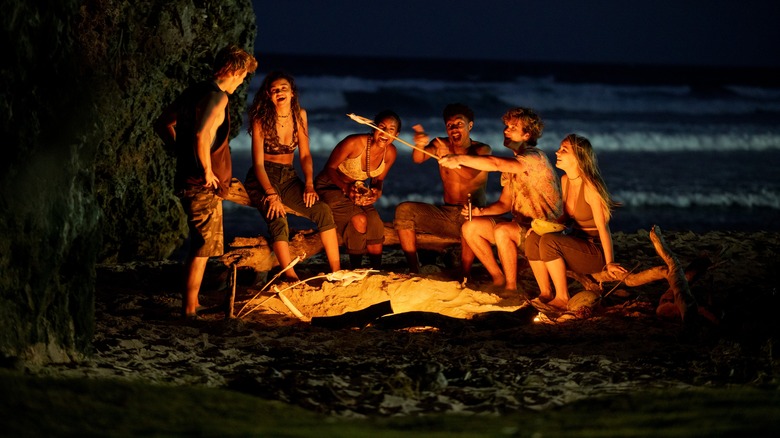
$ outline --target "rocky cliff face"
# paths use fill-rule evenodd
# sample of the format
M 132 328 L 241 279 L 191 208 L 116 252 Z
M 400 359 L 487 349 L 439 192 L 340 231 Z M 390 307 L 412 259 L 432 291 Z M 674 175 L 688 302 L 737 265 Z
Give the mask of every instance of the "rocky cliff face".
M 0 163 L 0 355 L 6 362 L 17 360 L 26 362 L 67 361 L 88 351 L 93 331 L 95 263 L 166 258 L 185 240 L 186 226 L 181 208 L 171 191 L 174 161 L 151 130 L 152 122 L 166 104 L 190 83 L 207 78 L 212 57 L 224 45 L 235 42 L 251 52 L 255 34 L 255 17 L 249 0 L 185 0 L 167 1 L 135 0 L 55 0 L 36 2 L 13 0 L 5 2 L 2 31 L 11 53 L 1 69 L 0 105 L 6 157 Z M 233 120 L 241 121 L 246 97 L 246 85 L 231 98 Z

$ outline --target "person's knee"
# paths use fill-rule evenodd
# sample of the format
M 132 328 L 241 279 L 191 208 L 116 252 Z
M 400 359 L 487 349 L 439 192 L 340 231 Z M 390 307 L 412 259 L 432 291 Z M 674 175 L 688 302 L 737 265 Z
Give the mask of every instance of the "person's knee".
M 494 228 L 494 235 L 497 242 L 506 240 L 510 240 L 515 241 L 516 239 L 517 229 L 508 223 L 499 223 Z
M 477 234 L 478 227 L 474 221 L 465 221 L 461 227 L 461 233 L 463 237 L 467 239 Z
M 319 230 L 334 228 L 335 224 L 332 212 L 329 206 L 323 202 L 318 202 L 312 205 L 310 219 L 317 224 Z
M 539 242 L 540 244 L 539 236 L 535 233 L 531 232 L 526 239 L 523 252 L 527 260 L 532 261 L 536 261 L 540 260 L 539 249 Z
M 361 234 L 365 234 L 367 230 L 368 224 L 368 217 L 364 214 L 359 214 L 352 217 L 350 221 L 354 229 Z
M 540 258 L 544 261 L 551 261 L 562 257 L 562 251 L 556 234 L 552 233 L 540 235 L 538 249 Z
M 286 217 L 280 217 L 275 219 L 268 224 L 268 228 L 269 232 L 272 242 L 281 241 L 289 241 L 289 226 Z
M 395 208 L 393 225 L 395 229 L 415 229 L 415 216 L 413 202 L 406 201 L 401 203 Z

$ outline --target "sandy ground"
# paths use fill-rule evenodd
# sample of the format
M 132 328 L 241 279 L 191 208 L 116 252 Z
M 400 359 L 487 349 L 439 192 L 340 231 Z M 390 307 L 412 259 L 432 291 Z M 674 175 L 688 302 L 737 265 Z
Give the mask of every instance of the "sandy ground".
M 683 265 L 706 255 L 714 265 L 690 286 L 699 303 L 718 319 L 685 329 L 680 321 L 659 319 L 655 313 L 659 298 L 669 287 L 665 280 L 633 288 L 619 287 L 587 315 L 558 320 L 536 315 L 524 299 L 538 292 L 527 263 L 520 262 L 519 283 L 521 293 L 507 298 L 491 293 L 487 276 L 478 265 L 471 283 L 461 284 L 441 256 L 422 254 L 427 263 L 420 276 L 409 276 L 399 250 L 387 247 L 382 272 L 342 272 L 338 279 L 320 276 L 327 266 L 319 255 L 297 266 L 300 278 L 318 277 L 297 285 L 274 281 L 244 269 L 237 273 L 234 319 L 225 319 L 221 306 L 232 271 L 216 263 L 210 265 L 201 300 L 216 311 L 192 322 L 179 318 L 181 265 L 173 262 L 152 262 L 98 267 L 94 354 L 82 362 L 49 366 L 32 372 L 42 375 L 134 379 L 173 385 L 199 385 L 229 389 L 295 404 L 315 411 L 347 417 L 380 416 L 433 412 L 500 413 L 526 409 L 543 410 L 581 400 L 650 389 L 747 386 L 777 390 L 779 381 L 778 333 L 775 315 L 778 303 L 777 282 L 771 275 L 779 270 L 780 239 L 777 233 L 663 233 L 666 240 Z M 615 234 L 616 257 L 627 267 L 639 271 L 663 264 L 644 230 L 634 234 Z M 340 315 L 388 301 L 393 313 L 363 327 L 334 329 L 317 326 L 322 317 Z M 418 319 L 420 326 L 397 329 L 398 317 L 419 314 L 428 317 L 442 315 L 441 319 Z M 579 283 L 571 283 L 572 293 L 581 289 Z

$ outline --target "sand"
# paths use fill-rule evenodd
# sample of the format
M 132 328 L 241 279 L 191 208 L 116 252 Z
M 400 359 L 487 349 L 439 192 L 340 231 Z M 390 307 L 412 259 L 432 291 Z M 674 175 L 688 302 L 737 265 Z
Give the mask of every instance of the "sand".
M 181 300 L 177 290 L 182 265 L 168 261 L 98 267 L 94 354 L 82 361 L 30 370 L 38 375 L 98 378 L 138 379 L 169 385 L 198 385 L 230 389 L 299 405 L 318 412 L 347 417 L 410 415 L 431 412 L 498 414 L 515 410 L 544 410 L 581 400 L 652 389 L 744 386 L 777 389 L 779 367 L 775 315 L 778 302 L 776 280 L 769 276 L 778 271 L 779 234 L 766 232 L 747 234 L 724 232 L 706 233 L 664 232 L 666 241 L 684 265 L 706 254 L 714 265 L 690 286 L 700 305 L 717 318 L 717 323 L 703 322 L 693 329 L 684 329 L 680 321 L 660 319 L 654 314 L 659 298 L 669 285 L 662 281 L 634 288 L 619 287 L 590 314 L 560 321 L 542 317 L 533 323 L 512 317 L 528 309 L 523 294 L 508 298 L 491 292 L 487 275 L 477 266 L 472 281 L 463 285 L 442 261 L 427 254 L 422 258 L 431 261 L 419 276 L 406 275 L 399 249 L 387 247 L 382 271 L 365 273 L 350 283 L 319 277 L 300 285 L 258 282 L 253 271 L 239 271 L 234 312 L 240 317 L 226 320 L 222 313 L 207 314 L 199 321 L 185 321 L 178 316 Z M 463 323 L 439 328 L 424 326 L 398 330 L 380 329 L 378 324 L 338 330 L 312 326 L 311 318 L 344 314 L 389 300 L 396 315 L 406 312 L 432 312 Z M 644 230 L 633 234 L 615 234 L 616 256 L 626 267 L 642 270 L 663 264 Z M 203 287 L 207 291 L 220 288 L 232 272 L 220 264 L 211 264 Z M 299 264 L 300 278 L 316 277 L 327 268 L 319 255 Z M 524 294 L 535 295 L 536 285 L 526 263 L 520 262 L 519 287 Z M 219 307 L 225 291 L 202 293 L 202 303 Z M 276 293 L 281 290 L 303 317 L 297 317 Z

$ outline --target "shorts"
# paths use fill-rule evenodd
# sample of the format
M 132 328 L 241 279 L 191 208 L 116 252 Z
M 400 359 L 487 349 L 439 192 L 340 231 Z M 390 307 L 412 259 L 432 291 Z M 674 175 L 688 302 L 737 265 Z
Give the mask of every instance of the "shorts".
M 417 232 L 426 233 L 444 237 L 460 238 L 461 233 L 461 227 L 465 219 L 461 213 L 464 206 L 456 205 L 436 205 L 417 202 L 407 201 L 398 205 L 395 210 L 394 228 L 398 230 L 413 230 Z
M 187 218 L 190 237 L 190 248 L 189 253 L 190 257 L 212 257 L 221 256 L 224 252 L 223 217 L 222 198 L 218 196 L 214 190 L 206 187 L 190 186 L 178 193 Z

